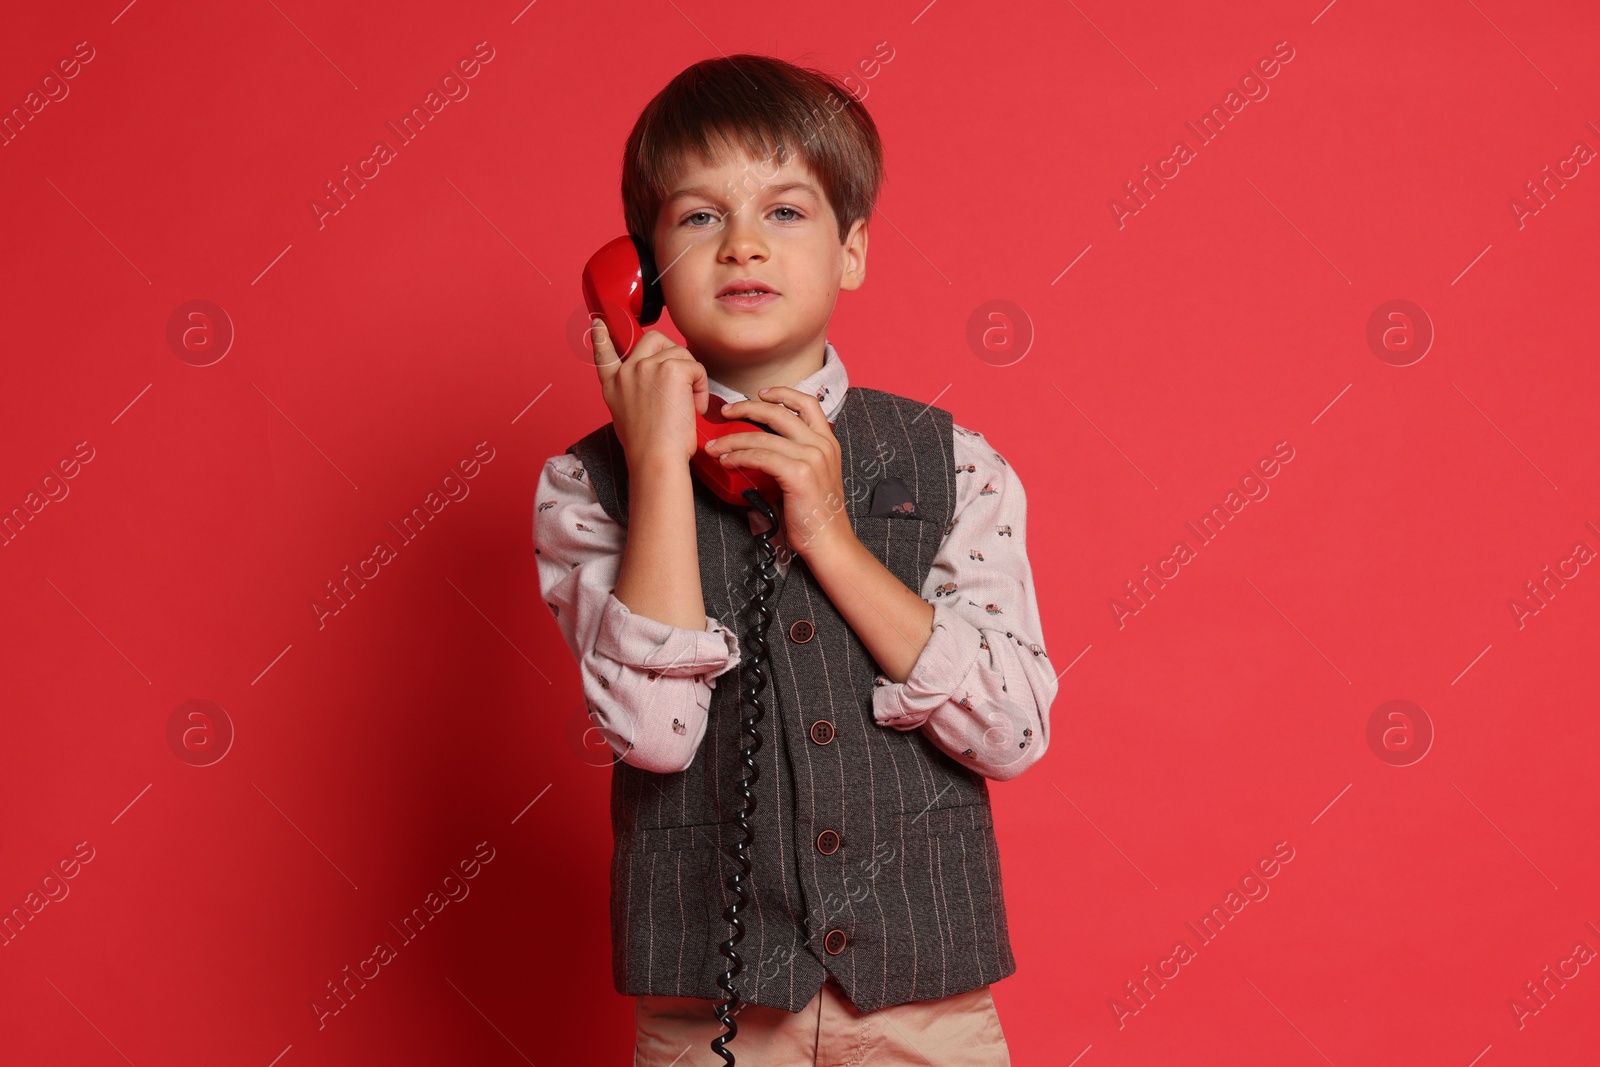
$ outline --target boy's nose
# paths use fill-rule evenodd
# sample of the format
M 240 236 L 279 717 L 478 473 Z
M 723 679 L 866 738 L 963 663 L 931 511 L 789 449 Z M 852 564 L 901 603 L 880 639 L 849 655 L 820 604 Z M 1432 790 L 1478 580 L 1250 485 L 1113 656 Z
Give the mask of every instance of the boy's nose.
M 754 255 L 765 256 L 766 246 L 764 238 L 757 226 L 741 218 L 742 212 L 731 215 L 723 233 L 723 255 L 744 259 Z

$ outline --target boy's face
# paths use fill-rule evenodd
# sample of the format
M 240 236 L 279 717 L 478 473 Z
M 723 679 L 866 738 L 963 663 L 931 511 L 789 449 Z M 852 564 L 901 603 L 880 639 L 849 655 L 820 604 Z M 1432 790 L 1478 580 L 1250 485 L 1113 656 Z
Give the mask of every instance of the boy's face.
M 657 220 L 653 245 L 667 307 L 693 355 L 712 369 L 773 363 L 820 353 L 839 289 L 855 290 L 864 282 L 867 238 L 864 220 L 856 220 L 842 244 L 833 209 L 808 166 L 793 152 L 781 166 L 773 160 L 755 160 L 740 148 L 731 148 L 719 163 L 707 165 L 691 154 L 683 163 Z M 775 295 L 743 299 L 722 295 L 732 283 L 754 283 Z

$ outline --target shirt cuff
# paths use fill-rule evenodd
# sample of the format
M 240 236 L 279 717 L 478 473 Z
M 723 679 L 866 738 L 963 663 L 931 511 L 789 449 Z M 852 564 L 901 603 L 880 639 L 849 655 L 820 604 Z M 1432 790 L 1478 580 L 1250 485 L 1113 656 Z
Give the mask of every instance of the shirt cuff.
M 950 700 L 976 665 L 984 638 L 981 630 L 945 603 L 934 603 L 933 631 L 904 683 L 892 683 L 879 674 L 873 694 L 873 715 L 878 724 L 908 731 L 922 726 L 936 710 Z
M 596 654 L 656 676 L 678 677 L 700 675 L 714 688 L 713 679 L 737 666 L 740 660 L 737 636 L 713 617 L 705 616 L 705 629 L 695 630 L 673 626 L 631 611 L 611 591 L 603 610 L 595 645 Z

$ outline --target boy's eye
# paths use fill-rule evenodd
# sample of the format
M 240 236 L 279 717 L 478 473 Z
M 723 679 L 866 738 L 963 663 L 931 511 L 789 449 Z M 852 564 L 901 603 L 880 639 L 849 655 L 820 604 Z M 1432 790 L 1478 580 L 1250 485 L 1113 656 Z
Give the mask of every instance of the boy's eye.
M 772 213 L 788 212 L 789 216 L 778 219 L 782 222 L 797 221 L 805 216 L 798 209 L 785 205 L 773 209 Z M 703 217 L 712 218 L 712 213 L 701 209 L 684 218 L 683 223 L 694 228 L 705 228 L 700 224 L 693 221 Z

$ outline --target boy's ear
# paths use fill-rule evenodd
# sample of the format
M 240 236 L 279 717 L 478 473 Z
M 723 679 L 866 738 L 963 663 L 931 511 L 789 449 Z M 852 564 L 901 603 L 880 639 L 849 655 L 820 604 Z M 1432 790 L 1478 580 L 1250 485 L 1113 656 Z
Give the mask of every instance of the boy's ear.
M 866 275 L 866 257 L 868 242 L 867 223 L 865 219 L 858 219 L 852 225 L 846 236 L 841 249 L 842 261 L 842 268 L 840 290 L 855 290 L 864 283 Z

